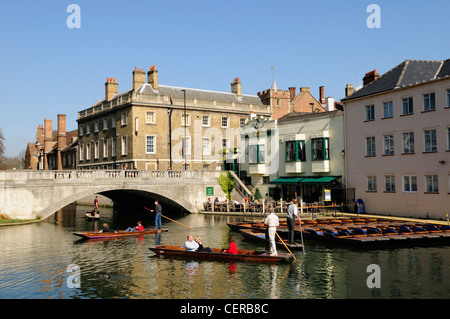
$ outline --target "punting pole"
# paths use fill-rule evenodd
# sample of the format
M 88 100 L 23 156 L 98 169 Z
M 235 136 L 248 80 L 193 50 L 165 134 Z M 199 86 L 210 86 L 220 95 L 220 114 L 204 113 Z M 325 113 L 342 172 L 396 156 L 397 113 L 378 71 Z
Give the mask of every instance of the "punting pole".
M 289 252 L 290 253 L 293 255 L 294 261 L 296 260 L 295 256 L 294 256 L 285 243 L 278 234 L 279 233 L 275 232 L 279 239 L 283 244 L 285 247 Z
M 187 226 L 172 219 L 161 214 L 161 216 L 172 221 L 185 227 L 189 229 L 191 228 Z M 145 207 L 144 208 L 146 209 L 150 211 L 151 211 L 149 208 Z
M 449 217 L 448 218 L 448 213 L 449 212 L 445 211 L 448 225 L 450 226 Z

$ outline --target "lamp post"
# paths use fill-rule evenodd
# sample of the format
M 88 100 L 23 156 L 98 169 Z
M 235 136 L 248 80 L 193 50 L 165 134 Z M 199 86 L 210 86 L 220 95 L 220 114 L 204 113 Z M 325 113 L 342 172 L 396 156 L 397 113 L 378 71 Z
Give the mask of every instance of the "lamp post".
M 170 169 L 172 169 L 172 151 L 171 134 L 171 124 L 172 108 L 168 108 L 169 124 L 169 162 L 170 160 L 169 165 Z
M 184 170 L 188 169 L 187 168 L 187 161 L 186 157 L 187 149 L 186 151 L 187 139 L 186 141 L 187 136 L 186 129 L 187 131 L 187 126 L 186 107 L 186 91 L 187 90 L 183 89 L 182 90 L 184 94 L 184 138 L 183 149 L 184 163 L 185 161 Z

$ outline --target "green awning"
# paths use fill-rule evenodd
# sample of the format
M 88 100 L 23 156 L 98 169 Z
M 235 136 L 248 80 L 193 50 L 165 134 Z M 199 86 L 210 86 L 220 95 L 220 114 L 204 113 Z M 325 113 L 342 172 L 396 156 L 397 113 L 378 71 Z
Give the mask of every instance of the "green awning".
M 289 185 L 296 185 L 303 179 L 302 177 L 288 178 L 283 178 L 281 177 L 269 182 L 271 184 Z
M 321 177 L 303 178 L 300 182 L 300 184 L 309 185 L 322 185 L 327 184 L 336 179 L 336 177 L 324 176 L 325 177 Z
M 299 184 L 310 185 L 322 185 L 327 184 L 336 179 L 336 177 L 324 176 L 322 177 L 281 177 L 269 182 L 270 184 L 289 185 L 295 185 Z

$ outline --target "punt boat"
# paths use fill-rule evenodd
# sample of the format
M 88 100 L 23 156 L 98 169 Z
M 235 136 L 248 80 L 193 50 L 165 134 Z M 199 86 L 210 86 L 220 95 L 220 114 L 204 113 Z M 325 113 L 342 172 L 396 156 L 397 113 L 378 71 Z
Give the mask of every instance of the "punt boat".
M 252 229 L 240 229 L 239 232 L 246 238 L 250 240 L 263 243 L 268 244 L 270 243 L 269 239 L 266 239 L 265 234 L 265 232 Z M 284 243 L 280 241 L 278 237 L 276 237 L 275 240 L 276 245 L 279 247 L 285 248 L 285 244 L 290 250 L 300 250 L 304 247 L 302 245 L 297 243 L 291 244 L 284 242 Z
M 85 239 L 101 239 L 110 238 L 127 237 L 143 235 L 148 234 L 154 234 L 160 232 L 166 232 L 169 230 L 165 229 L 145 229 L 144 231 L 126 232 L 124 230 L 120 230 L 113 232 L 74 232 L 73 234 L 77 236 L 81 237 Z
M 185 258 L 192 259 L 216 260 L 227 261 L 252 262 L 269 263 L 292 262 L 294 258 L 293 254 L 287 253 L 278 253 L 278 256 L 270 256 L 270 254 L 264 251 L 242 250 L 238 250 L 238 254 L 233 254 L 223 253 L 221 248 L 211 248 L 211 251 L 186 251 L 184 246 L 177 246 L 164 245 L 148 248 L 159 256 L 164 256 Z

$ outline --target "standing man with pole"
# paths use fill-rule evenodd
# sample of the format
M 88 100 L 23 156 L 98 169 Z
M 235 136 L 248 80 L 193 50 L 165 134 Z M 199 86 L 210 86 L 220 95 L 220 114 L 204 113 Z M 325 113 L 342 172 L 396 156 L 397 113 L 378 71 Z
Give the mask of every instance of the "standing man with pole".
M 269 215 L 265 218 L 264 225 L 265 223 L 268 227 L 268 233 L 270 242 L 270 246 L 269 250 L 270 256 L 277 256 L 277 252 L 276 248 L 275 237 L 277 226 L 279 226 L 279 221 L 278 217 L 274 212 L 274 208 L 272 208 L 271 206 Z
M 155 229 L 161 229 L 161 220 L 162 210 L 162 206 L 160 205 L 158 200 L 155 200 L 155 210 L 151 210 L 151 212 L 156 212 L 155 219 Z
M 288 244 L 294 244 L 295 224 L 295 218 L 298 218 L 300 225 L 301 221 L 298 215 L 297 203 L 296 199 L 292 199 L 292 200 L 290 204 L 287 209 L 287 221 L 289 233 L 288 234 Z

